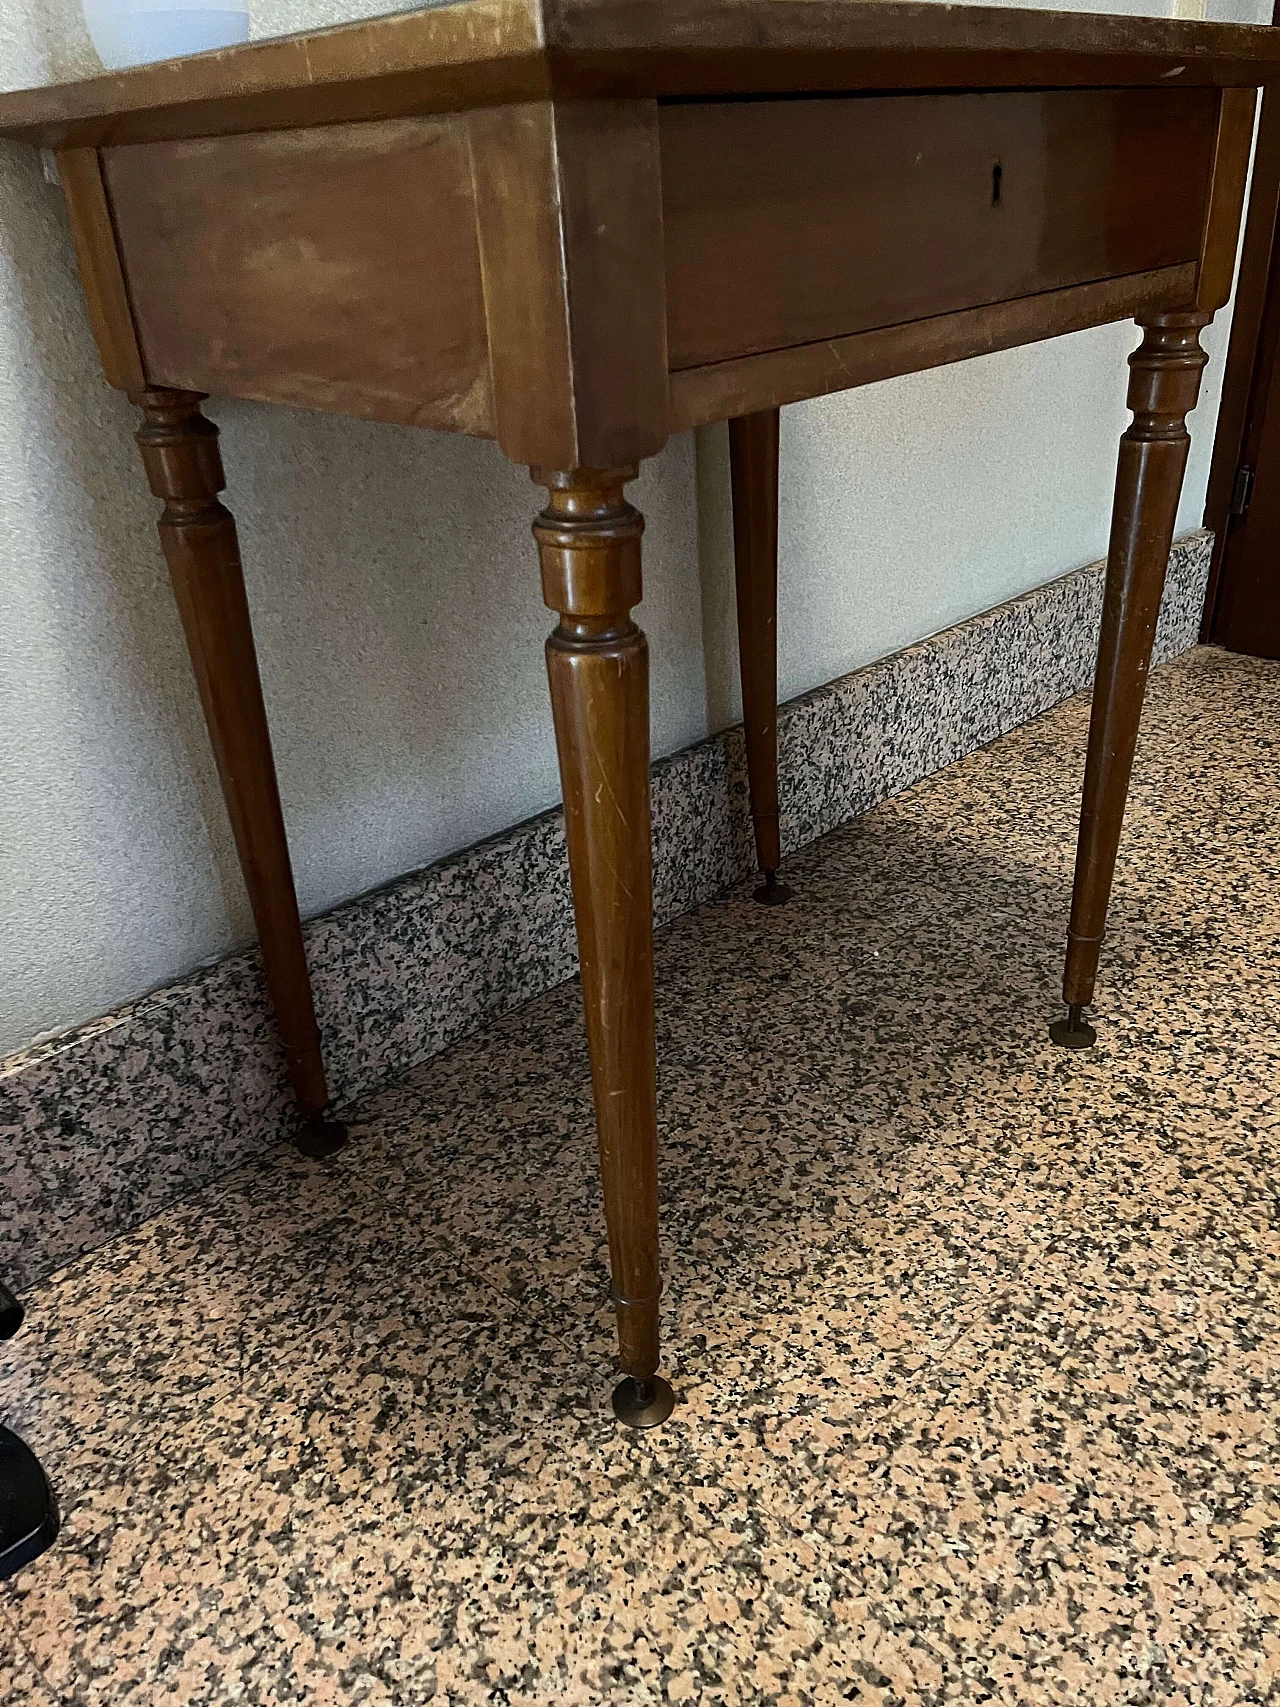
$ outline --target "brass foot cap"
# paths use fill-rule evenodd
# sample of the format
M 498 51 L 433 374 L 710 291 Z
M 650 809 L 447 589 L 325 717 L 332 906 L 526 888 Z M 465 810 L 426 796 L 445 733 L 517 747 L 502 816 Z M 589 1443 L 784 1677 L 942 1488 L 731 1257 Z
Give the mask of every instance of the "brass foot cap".
M 776 872 L 765 871 L 764 876 L 764 884 L 753 892 L 753 901 L 766 906 L 778 906 L 786 904 L 792 898 L 793 892 L 791 888 L 778 882 Z
M 311 1116 L 296 1135 L 295 1144 L 300 1154 L 312 1159 L 323 1159 L 336 1153 L 347 1145 L 349 1135 L 348 1128 L 344 1123 L 319 1116 Z
M 1096 1030 L 1084 1020 L 1077 1009 L 1072 1009 L 1066 1018 L 1053 1021 L 1048 1028 L 1052 1041 L 1061 1046 L 1078 1050 L 1092 1047 L 1096 1042 Z
M 665 1422 L 671 1414 L 675 1403 L 674 1393 L 669 1383 L 659 1376 L 655 1375 L 643 1380 L 628 1376 L 619 1383 L 612 1395 L 613 1407 L 618 1420 L 630 1427 L 648 1429 Z

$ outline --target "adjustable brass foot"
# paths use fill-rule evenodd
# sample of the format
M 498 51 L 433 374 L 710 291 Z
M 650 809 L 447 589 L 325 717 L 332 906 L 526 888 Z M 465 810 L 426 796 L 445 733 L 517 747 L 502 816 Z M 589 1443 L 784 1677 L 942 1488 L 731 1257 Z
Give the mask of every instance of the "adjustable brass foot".
M 644 1379 L 627 1376 L 616 1387 L 612 1396 L 613 1408 L 618 1419 L 628 1426 L 646 1430 L 662 1423 L 671 1415 L 675 1403 L 673 1389 L 662 1377 L 654 1375 Z
M 753 898 L 759 904 L 769 906 L 785 905 L 792 897 L 793 891 L 785 885 L 779 883 L 776 871 L 765 870 L 763 874 L 764 882 L 762 886 L 754 891 Z
M 300 1154 L 312 1159 L 323 1159 L 336 1153 L 347 1145 L 349 1134 L 347 1126 L 342 1122 L 327 1118 L 322 1112 L 308 1117 L 296 1135 L 295 1144 Z
M 1069 1004 L 1067 1018 L 1054 1021 L 1049 1025 L 1049 1033 L 1052 1040 L 1063 1047 L 1074 1049 L 1083 1049 L 1093 1046 L 1096 1041 L 1096 1030 L 1083 1019 L 1083 1004 Z

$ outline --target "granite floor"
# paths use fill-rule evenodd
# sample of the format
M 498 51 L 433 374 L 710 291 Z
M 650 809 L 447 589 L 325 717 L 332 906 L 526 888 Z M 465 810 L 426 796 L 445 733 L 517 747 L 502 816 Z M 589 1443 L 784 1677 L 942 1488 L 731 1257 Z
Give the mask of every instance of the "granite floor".
M 1184 1707 L 1280 1699 L 1280 1247 L 1276 1231 L 1280 968 L 1280 668 L 1201 649 L 1155 674 L 1097 1011 L 1099 1047 L 1076 1055 L 1051 1046 L 1087 705 L 1074 699 L 790 860 L 791 908 L 756 909 L 744 888 L 663 932 L 658 958 L 667 1358 L 679 1405 L 667 1426 L 638 1436 L 611 1420 L 611 1319 L 576 986 L 543 997 L 370 1102 L 349 1152 L 323 1168 L 281 1152 L 66 1270 L 29 1299 L 28 1327 L 0 1353 L 0 1415 L 41 1451 L 66 1509 L 58 1548 L 0 1591 L 0 1704 L 753 1703 L 1169 1703 Z

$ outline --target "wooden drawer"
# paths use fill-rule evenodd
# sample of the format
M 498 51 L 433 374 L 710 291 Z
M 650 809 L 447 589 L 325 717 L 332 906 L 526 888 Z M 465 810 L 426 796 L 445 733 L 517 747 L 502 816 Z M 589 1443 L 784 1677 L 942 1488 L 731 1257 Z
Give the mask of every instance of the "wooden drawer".
M 678 370 L 1197 259 L 1200 249 L 1219 108 L 1216 89 L 1186 89 L 879 96 L 667 105 L 660 112 L 670 367 Z

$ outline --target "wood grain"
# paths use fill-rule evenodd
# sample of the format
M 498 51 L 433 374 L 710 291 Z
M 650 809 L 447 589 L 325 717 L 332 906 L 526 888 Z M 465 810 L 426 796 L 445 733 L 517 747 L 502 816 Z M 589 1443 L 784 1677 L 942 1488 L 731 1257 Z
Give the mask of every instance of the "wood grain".
M 781 862 L 778 786 L 777 718 L 777 617 L 778 489 L 780 432 L 779 411 L 775 408 L 730 420 L 729 429 L 737 626 L 750 803 L 758 866 L 766 876 L 778 872 Z
M 557 95 L 652 94 L 670 97 L 942 88 L 1207 85 L 1252 87 L 1275 78 L 1280 46 L 1265 28 L 1107 15 L 881 0 L 542 0 L 543 29 Z
M 1225 89 L 1221 93 L 1219 118 L 1202 234 L 1201 261 L 1194 305 L 1212 315 L 1230 299 L 1235 272 L 1237 244 L 1252 152 L 1256 103 L 1256 90 Z
M 1227 553 L 1234 554 L 1231 537 L 1238 523 L 1230 516 L 1237 471 L 1258 449 L 1257 432 L 1250 432 L 1251 418 L 1264 412 L 1251 401 L 1264 398 L 1275 345 L 1280 333 L 1280 315 L 1267 306 L 1276 293 L 1275 274 L 1276 237 L 1280 224 L 1280 89 L 1268 89 L 1263 97 L 1226 362 L 1203 520 L 1215 537 L 1202 638 L 1224 643 L 1223 614 Z
M 291 1079 L 303 1115 L 314 1120 L 325 1108 L 329 1099 L 266 713 L 263 700 L 234 520 L 218 497 L 225 484 L 215 425 L 201 414 L 198 394 L 152 389 L 133 396 L 146 418 L 137 438 L 152 491 L 165 505 L 158 525 L 259 937 L 267 983 Z
M 298 33 L 55 86 L 0 95 L 0 133 L 47 147 L 115 145 L 447 113 L 486 103 L 543 98 L 551 93 L 537 0 L 461 0 L 458 4 L 398 13 L 334 29 Z
M 643 520 L 623 495 L 634 468 L 589 473 L 536 470 L 534 477 L 549 488 L 549 503 L 535 523 L 545 601 L 560 617 L 546 650 L 561 778 L 622 1371 L 643 1379 L 658 1365 L 659 1258 L 649 775 L 648 643 L 629 614 L 641 596 L 640 548 Z
M 1211 639 L 1230 650 L 1261 658 L 1280 659 L 1280 561 L 1275 544 L 1280 537 L 1280 327 L 1269 325 L 1259 347 L 1248 435 L 1241 455 L 1255 476 L 1252 497 L 1244 516 L 1231 516 L 1227 525 L 1221 577 Z M 1274 293 L 1268 319 L 1275 318 Z
M 147 381 L 121 264 L 98 151 L 92 148 L 64 149 L 58 156 L 59 175 L 66 196 L 71 230 L 88 311 L 105 376 L 111 385 L 131 393 L 145 389 Z
M 1173 308 L 1192 300 L 1198 270 L 1194 262 L 1180 266 L 1033 296 L 1028 298 L 675 373 L 671 377 L 671 431 L 675 432 L 1024 344 L 1163 308 Z
M 471 115 L 471 144 L 497 434 L 505 453 L 515 461 L 559 468 L 618 466 L 654 454 L 668 438 L 668 392 L 657 110 L 653 103 L 601 102 L 561 105 L 548 103 L 494 109 Z
M 480 273 L 464 121 L 425 119 L 110 149 L 103 158 L 144 363 L 152 383 L 313 407 L 380 420 L 487 434 L 492 419 Z
M 1143 18 L 867 0 L 536 0 L 464 0 L 458 4 L 396 14 L 57 86 L 0 96 L 0 133 L 51 147 L 116 144 L 418 115 L 514 102 L 833 92 L 864 89 L 1108 86 L 1252 86 L 1280 78 L 1280 43 L 1256 27 Z
M 1092 1001 L 1157 619 L 1190 442 L 1184 419 L 1195 405 L 1206 359 L 1198 334 L 1210 317 L 1202 310 L 1145 317 L 1143 342 L 1131 357 L 1128 402 L 1134 418 L 1121 440 L 1107 562 L 1103 612 L 1092 705 L 1063 992 L 1067 1004 L 1082 1007 Z
M 677 370 L 1199 259 L 1220 98 L 1209 89 L 885 97 L 859 99 L 697 104 L 663 108 L 661 126 L 670 363 Z

